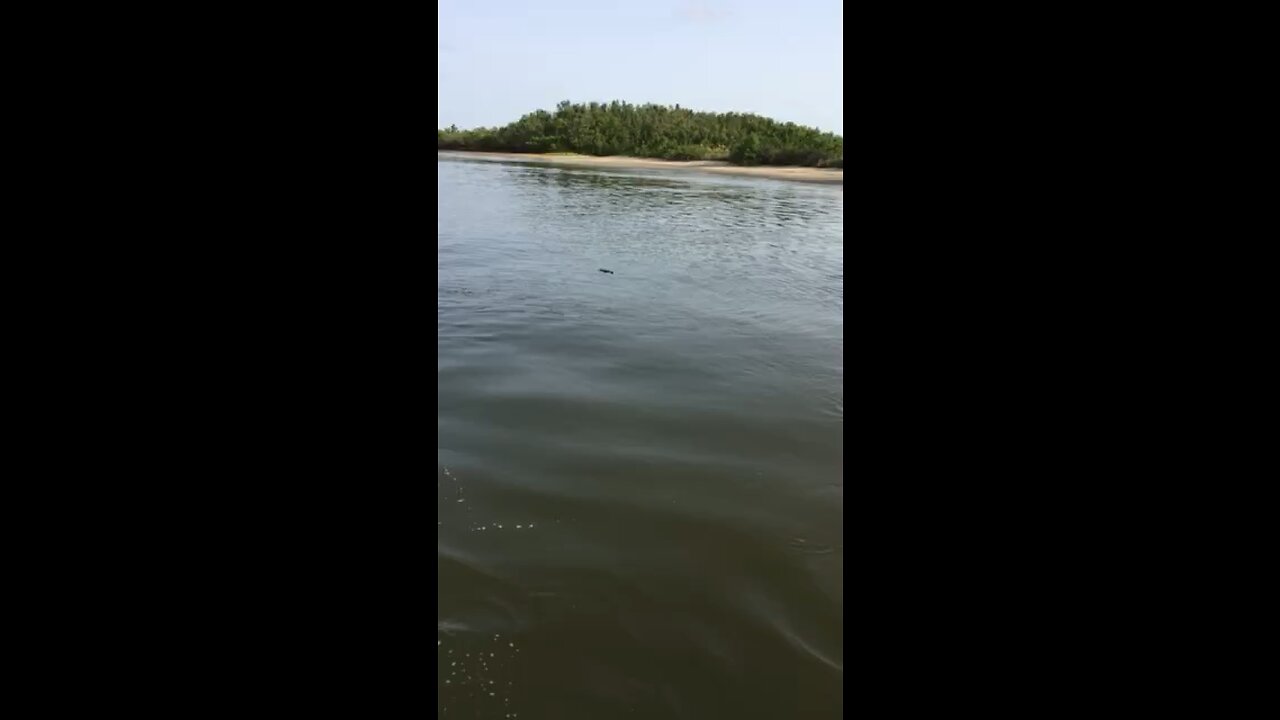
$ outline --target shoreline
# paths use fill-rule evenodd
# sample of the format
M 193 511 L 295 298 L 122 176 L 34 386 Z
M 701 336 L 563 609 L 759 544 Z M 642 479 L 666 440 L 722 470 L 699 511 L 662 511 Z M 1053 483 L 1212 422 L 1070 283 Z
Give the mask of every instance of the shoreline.
M 438 155 L 451 155 L 484 159 L 524 162 L 536 162 L 585 167 L 634 169 L 690 170 L 709 173 L 805 182 L 843 185 L 843 170 L 792 166 L 741 166 L 722 161 L 677 161 L 618 156 L 594 156 L 571 154 L 518 153 L 452 150 L 438 150 Z

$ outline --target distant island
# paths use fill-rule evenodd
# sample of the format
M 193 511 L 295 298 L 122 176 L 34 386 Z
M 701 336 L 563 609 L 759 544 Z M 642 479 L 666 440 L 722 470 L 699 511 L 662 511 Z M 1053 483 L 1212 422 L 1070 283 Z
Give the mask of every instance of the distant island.
M 790 166 L 843 169 L 843 136 L 751 114 L 697 112 L 684 108 L 651 104 L 635 105 L 624 102 L 574 104 L 564 100 L 551 112 L 537 110 L 504 127 L 461 130 L 453 126 L 438 130 L 438 150 L 544 154 L 549 153 L 573 153 L 592 156 L 626 156 L 678 161 L 720 161 L 742 166 Z

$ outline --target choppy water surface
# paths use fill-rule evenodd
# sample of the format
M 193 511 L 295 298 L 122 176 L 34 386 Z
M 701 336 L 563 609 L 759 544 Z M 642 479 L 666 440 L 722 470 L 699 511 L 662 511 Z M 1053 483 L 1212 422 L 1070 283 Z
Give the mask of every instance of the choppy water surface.
M 837 718 L 843 705 L 843 188 L 707 175 L 601 171 L 479 161 L 441 155 L 438 162 L 438 718 Z

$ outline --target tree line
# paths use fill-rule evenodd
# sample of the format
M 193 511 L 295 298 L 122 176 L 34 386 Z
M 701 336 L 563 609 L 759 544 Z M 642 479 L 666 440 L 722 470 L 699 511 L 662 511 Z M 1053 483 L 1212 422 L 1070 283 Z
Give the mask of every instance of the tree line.
M 696 112 L 685 108 L 648 104 L 638 106 L 623 102 L 573 104 L 563 100 L 552 113 L 538 109 L 503 127 L 460 130 L 454 126 L 438 130 L 438 150 L 473 150 L 530 153 L 571 152 L 590 155 L 618 155 L 675 160 L 723 160 L 742 165 L 786 165 L 843 168 L 843 138 L 835 134 L 751 114 Z

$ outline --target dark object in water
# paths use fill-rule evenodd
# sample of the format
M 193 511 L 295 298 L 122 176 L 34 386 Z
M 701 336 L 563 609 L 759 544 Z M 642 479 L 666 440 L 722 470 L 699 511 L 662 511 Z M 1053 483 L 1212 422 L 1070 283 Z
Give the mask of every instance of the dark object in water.
M 603 273 L 611 274 L 615 274 L 614 271 L 608 270 L 603 268 L 599 268 L 599 271 Z

